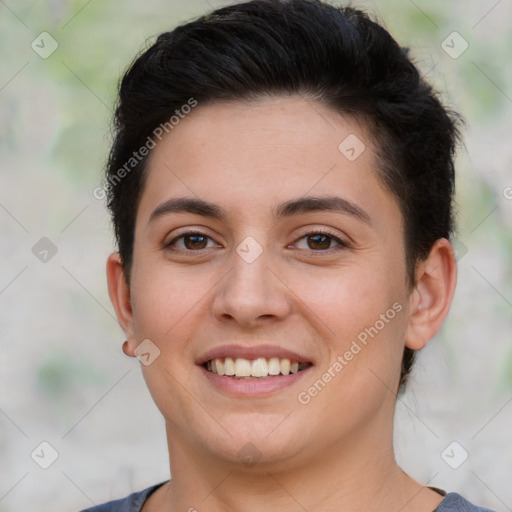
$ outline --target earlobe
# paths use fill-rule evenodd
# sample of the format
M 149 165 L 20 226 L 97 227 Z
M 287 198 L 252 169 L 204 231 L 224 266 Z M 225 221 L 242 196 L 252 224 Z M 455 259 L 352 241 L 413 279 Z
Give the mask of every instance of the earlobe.
M 405 341 L 405 345 L 414 350 L 421 350 L 438 331 L 447 315 L 454 295 L 457 271 L 455 253 L 449 241 L 443 238 L 436 241 L 427 258 L 418 265 L 416 286 L 410 295 L 409 307 L 410 315 Z
M 130 291 L 126 283 L 123 266 L 118 252 L 112 254 L 107 258 L 106 269 L 109 297 L 115 310 L 118 321 L 128 339 L 123 345 L 123 352 L 131 357 L 135 357 L 134 352 L 136 344 L 133 327 L 133 313 L 131 304 Z
M 136 348 L 134 343 L 129 343 L 131 342 L 127 340 L 123 342 L 122 349 L 122 350 L 124 354 L 130 357 L 136 357 L 135 352 L 135 348 Z

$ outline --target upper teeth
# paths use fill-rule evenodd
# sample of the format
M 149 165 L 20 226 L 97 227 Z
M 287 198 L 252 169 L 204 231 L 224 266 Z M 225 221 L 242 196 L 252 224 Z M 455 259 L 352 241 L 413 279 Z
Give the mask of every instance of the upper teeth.
M 281 359 L 277 357 L 267 358 L 260 357 L 252 361 L 244 358 L 238 358 L 234 359 L 229 357 L 224 358 L 216 358 L 205 363 L 208 371 L 222 375 L 240 377 L 265 377 L 269 375 L 287 375 L 290 373 L 296 373 L 306 365 L 286 358 Z

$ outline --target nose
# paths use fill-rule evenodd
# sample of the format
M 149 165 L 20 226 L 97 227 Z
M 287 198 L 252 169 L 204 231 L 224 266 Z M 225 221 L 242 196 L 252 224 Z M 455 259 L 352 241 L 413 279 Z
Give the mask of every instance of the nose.
M 230 322 L 241 327 L 249 328 L 268 325 L 283 319 L 289 314 L 291 308 L 290 291 L 276 268 L 272 268 L 272 263 L 266 248 L 257 259 L 251 262 L 247 261 L 234 251 L 231 261 L 232 267 L 220 281 L 212 304 L 213 314 L 216 319 L 223 322 Z

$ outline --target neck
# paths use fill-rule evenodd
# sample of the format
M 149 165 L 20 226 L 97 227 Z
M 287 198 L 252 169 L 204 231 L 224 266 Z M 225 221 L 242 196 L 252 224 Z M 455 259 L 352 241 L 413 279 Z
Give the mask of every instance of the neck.
M 392 445 L 392 425 L 388 432 L 369 432 L 359 431 L 348 443 L 338 439 L 337 444 L 318 452 L 316 457 L 309 453 L 304 456 L 299 455 L 278 464 L 257 464 L 249 468 L 220 460 L 218 456 L 198 452 L 197 445 L 192 445 L 167 424 L 169 451 L 172 456 L 172 481 L 163 487 L 149 510 L 173 512 L 180 510 L 207 512 L 258 512 L 278 509 L 283 512 L 295 512 L 300 509 L 327 512 L 345 510 L 356 512 L 366 512 L 370 510 L 412 512 L 431 512 L 443 498 L 413 480 L 402 471 L 395 461 Z

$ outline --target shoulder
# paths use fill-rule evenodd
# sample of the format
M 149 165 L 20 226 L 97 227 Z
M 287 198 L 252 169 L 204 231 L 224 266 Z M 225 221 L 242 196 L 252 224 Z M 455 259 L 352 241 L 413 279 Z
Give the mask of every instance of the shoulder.
M 448 493 L 439 505 L 434 512 L 494 512 L 489 509 L 482 507 L 477 506 L 471 503 L 458 493 L 450 492 L 452 493 Z
M 161 483 L 151 486 L 141 491 L 135 492 L 124 498 L 111 501 L 82 510 L 79 512 L 140 512 L 143 505 L 149 496 L 166 482 L 161 482 Z

